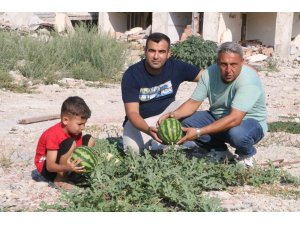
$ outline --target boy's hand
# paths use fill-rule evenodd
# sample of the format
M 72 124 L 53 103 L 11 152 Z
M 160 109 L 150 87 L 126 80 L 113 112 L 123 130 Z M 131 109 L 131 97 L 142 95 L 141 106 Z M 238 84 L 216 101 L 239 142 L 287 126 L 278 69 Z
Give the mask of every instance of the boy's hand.
M 67 164 L 70 169 L 70 171 L 76 172 L 77 173 L 81 173 L 85 171 L 84 166 L 77 166 L 83 161 L 79 158 L 78 158 L 72 161 L 70 156 L 67 161 Z

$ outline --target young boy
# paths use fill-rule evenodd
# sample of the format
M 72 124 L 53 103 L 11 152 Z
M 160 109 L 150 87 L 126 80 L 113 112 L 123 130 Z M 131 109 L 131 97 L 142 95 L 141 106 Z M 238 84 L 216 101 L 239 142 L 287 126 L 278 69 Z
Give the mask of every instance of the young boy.
M 77 146 L 85 145 L 91 147 L 95 145 L 94 139 L 88 134 L 82 136 L 82 132 L 85 128 L 86 121 L 91 115 L 91 111 L 83 99 L 77 96 L 73 96 L 66 99 L 63 103 L 61 109 L 61 122 L 60 122 L 44 131 L 38 142 L 34 161 L 38 171 L 41 175 L 58 186 L 65 189 L 72 189 L 73 185 L 68 182 L 67 174 L 71 172 L 80 173 L 84 171 L 84 167 L 80 167 L 79 164 L 82 160 L 78 159 L 71 161 L 71 155 Z

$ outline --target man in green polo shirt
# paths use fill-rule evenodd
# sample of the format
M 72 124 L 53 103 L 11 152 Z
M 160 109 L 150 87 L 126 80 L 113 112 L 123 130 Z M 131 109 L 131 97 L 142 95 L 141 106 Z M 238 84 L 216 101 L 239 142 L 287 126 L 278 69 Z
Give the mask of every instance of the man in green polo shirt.
M 256 153 L 256 148 L 253 146 L 259 142 L 267 131 L 266 114 L 267 116 L 264 87 L 256 71 L 252 68 L 244 64 L 242 48 L 239 44 L 232 42 L 225 42 L 219 47 L 217 63 L 207 68 L 198 82 L 197 86 L 191 97 L 176 110 L 171 113 L 163 115 L 159 121 L 168 117 L 172 117 L 182 119 L 183 130 L 187 133 L 177 144 L 181 144 L 186 141 L 194 140 L 200 146 L 212 152 L 217 155 L 226 156 L 228 152 L 227 143 L 236 149 L 235 153 L 239 162 L 248 167 L 253 167 L 253 157 Z M 209 111 L 197 111 L 201 104 L 207 97 L 210 105 Z

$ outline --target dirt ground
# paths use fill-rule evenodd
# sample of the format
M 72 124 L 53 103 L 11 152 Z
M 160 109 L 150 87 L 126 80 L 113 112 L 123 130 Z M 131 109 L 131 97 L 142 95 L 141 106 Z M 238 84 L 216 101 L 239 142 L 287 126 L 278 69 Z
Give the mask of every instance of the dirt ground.
M 63 86 L 57 85 L 39 85 L 34 93 L 30 94 L 26 93 L 20 94 L 0 89 L 0 195 L 0 211 L 34 211 L 43 200 L 48 203 L 56 201 L 60 194 L 59 190 L 49 186 L 46 182 L 40 181 L 36 175 L 33 160 L 38 139 L 43 131 L 59 120 L 54 120 L 23 125 L 18 123 L 18 119 L 55 114 L 59 113 L 62 102 L 69 96 L 78 95 L 85 99 L 92 111 L 92 116 L 88 121 L 86 131 L 99 138 L 122 135 L 122 122 L 125 114 L 121 97 L 120 85 L 109 85 L 105 87 L 93 87 L 82 81 L 75 81 L 71 79 L 66 79 Z M 293 121 L 300 122 L 300 64 L 282 60 L 279 72 L 259 72 L 259 75 L 264 82 L 267 96 L 268 122 L 277 121 Z M 228 211 L 267 211 L 271 212 L 284 211 L 300 211 L 300 199 L 289 196 L 277 196 L 256 188 L 246 186 L 231 189 L 226 191 L 215 191 L 207 194 L 221 198 L 223 207 Z M 257 145 L 258 152 L 255 159 L 260 163 L 269 160 L 283 159 L 288 161 L 295 160 L 300 160 L 300 135 L 281 133 L 268 133 L 264 139 Z M 183 83 L 180 88 L 177 99 L 184 101 L 189 97 L 195 87 L 195 83 Z M 300 176 L 300 164 L 283 167 L 295 176 Z M 204 107 L 207 107 L 207 102 Z

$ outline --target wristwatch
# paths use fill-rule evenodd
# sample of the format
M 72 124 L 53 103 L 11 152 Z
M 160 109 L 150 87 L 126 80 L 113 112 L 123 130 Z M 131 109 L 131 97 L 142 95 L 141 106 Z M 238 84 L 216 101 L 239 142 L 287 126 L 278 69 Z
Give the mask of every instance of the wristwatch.
M 196 138 L 200 138 L 201 134 L 200 128 L 196 128 Z

